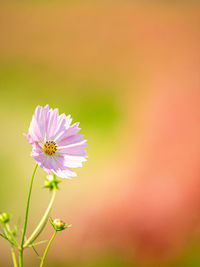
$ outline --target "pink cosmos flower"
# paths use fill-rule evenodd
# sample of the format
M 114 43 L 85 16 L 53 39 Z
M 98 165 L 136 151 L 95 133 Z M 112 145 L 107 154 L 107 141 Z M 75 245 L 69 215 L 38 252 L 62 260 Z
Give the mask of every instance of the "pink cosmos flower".
M 43 168 L 46 172 L 50 174 L 52 172 L 59 177 L 64 178 L 68 178 L 76 175 L 76 173 L 69 168 L 82 167 L 82 162 L 86 161 L 86 153 L 83 147 L 87 146 L 84 139 L 82 134 L 77 134 L 81 128 L 78 129 L 79 123 L 71 124 L 72 120 L 70 115 L 67 116 L 64 114 L 59 115 L 58 109 L 49 109 L 48 105 L 44 106 L 46 107 L 37 106 L 31 122 L 29 128 L 28 135 L 25 135 L 28 141 L 32 146 L 32 150 L 31 155 L 35 160 L 41 168 Z

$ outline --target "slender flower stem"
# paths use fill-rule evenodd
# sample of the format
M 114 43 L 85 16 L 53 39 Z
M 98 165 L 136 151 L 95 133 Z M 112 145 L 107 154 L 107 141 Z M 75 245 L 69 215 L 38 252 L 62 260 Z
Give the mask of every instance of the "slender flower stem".
M 9 240 L 10 244 L 15 246 L 19 248 L 19 246 L 13 235 L 10 230 L 8 223 L 2 223 L 1 221 L 2 226 L 4 230 L 5 236 L 8 242 Z
M 33 172 L 30 184 L 28 196 L 27 201 L 26 212 L 25 214 L 24 227 L 22 235 L 20 251 L 19 252 L 19 261 L 20 267 L 23 267 L 23 250 L 24 240 L 26 232 L 27 224 L 28 220 L 28 216 L 30 200 L 32 188 L 34 178 L 38 165 L 37 163 L 36 165 Z
M 40 265 L 40 267 L 43 267 L 44 261 L 46 257 L 48 250 L 52 242 L 56 235 L 57 231 L 55 231 L 47 246 L 43 255 Z
M 8 223 L 6 223 L 5 226 L 4 226 L 7 233 L 16 247 L 19 248 L 20 247 L 15 238 L 12 232 Z
M 18 266 L 15 253 L 13 246 L 11 246 L 11 251 L 13 262 L 14 267 L 18 267 Z
M 49 216 L 51 210 L 54 202 L 55 201 L 56 193 L 57 190 L 56 187 L 54 187 L 52 197 L 48 206 L 40 222 L 32 234 L 25 243 L 23 247 L 24 248 L 25 248 L 33 242 L 39 235 L 42 231 L 44 227 L 45 226 Z
M 19 254 L 19 266 L 22 267 L 23 267 L 23 253 L 20 247 Z

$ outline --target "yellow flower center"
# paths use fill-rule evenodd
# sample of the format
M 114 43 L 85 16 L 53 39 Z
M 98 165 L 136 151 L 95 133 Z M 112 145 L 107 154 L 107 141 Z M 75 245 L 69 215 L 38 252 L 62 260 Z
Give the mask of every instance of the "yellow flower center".
M 43 150 L 46 154 L 51 155 L 55 154 L 56 150 L 57 150 L 57 146 L 55 142 L 53 141 L 46 141 L 46 142 L 43 146 Z

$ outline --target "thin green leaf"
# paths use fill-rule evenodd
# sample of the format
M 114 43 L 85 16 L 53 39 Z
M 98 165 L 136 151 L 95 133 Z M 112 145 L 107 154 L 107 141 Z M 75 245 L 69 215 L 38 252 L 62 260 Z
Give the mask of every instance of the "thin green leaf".
M 41 259 L 41 258 L 37 251 L 34 247 L 33 245 L 32 247 L 33 249 L 39 259 Z
M 40 241 L 36 243 L 31 244 L 27 247 L 31 247 L 35 246 L 48 242 L 48 240 L 42 240 L 44 241 Z
M 64 230 L 68 228 L 71 228 L 72 226 L 73 225 L 69 225 L 65 227 L 61 230 Z
M 6 235 L 0 233 L 0 236 L 7 240 L 11 245 L 15 245 L 14 244 Z
M 7 238 L 4 234 L 0 233 L 0 236 L 7 240 Z

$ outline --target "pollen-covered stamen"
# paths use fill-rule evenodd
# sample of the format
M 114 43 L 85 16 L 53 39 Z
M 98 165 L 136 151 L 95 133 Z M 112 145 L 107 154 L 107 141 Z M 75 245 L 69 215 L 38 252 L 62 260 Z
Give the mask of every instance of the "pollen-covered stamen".
M 43 149 L 46 154 L 51 155 L 55 154 L 55 153 L 57 150 L 57 146 L 55 142 L 53 141 L 45 141 L 47 142 L 43 145 Z

